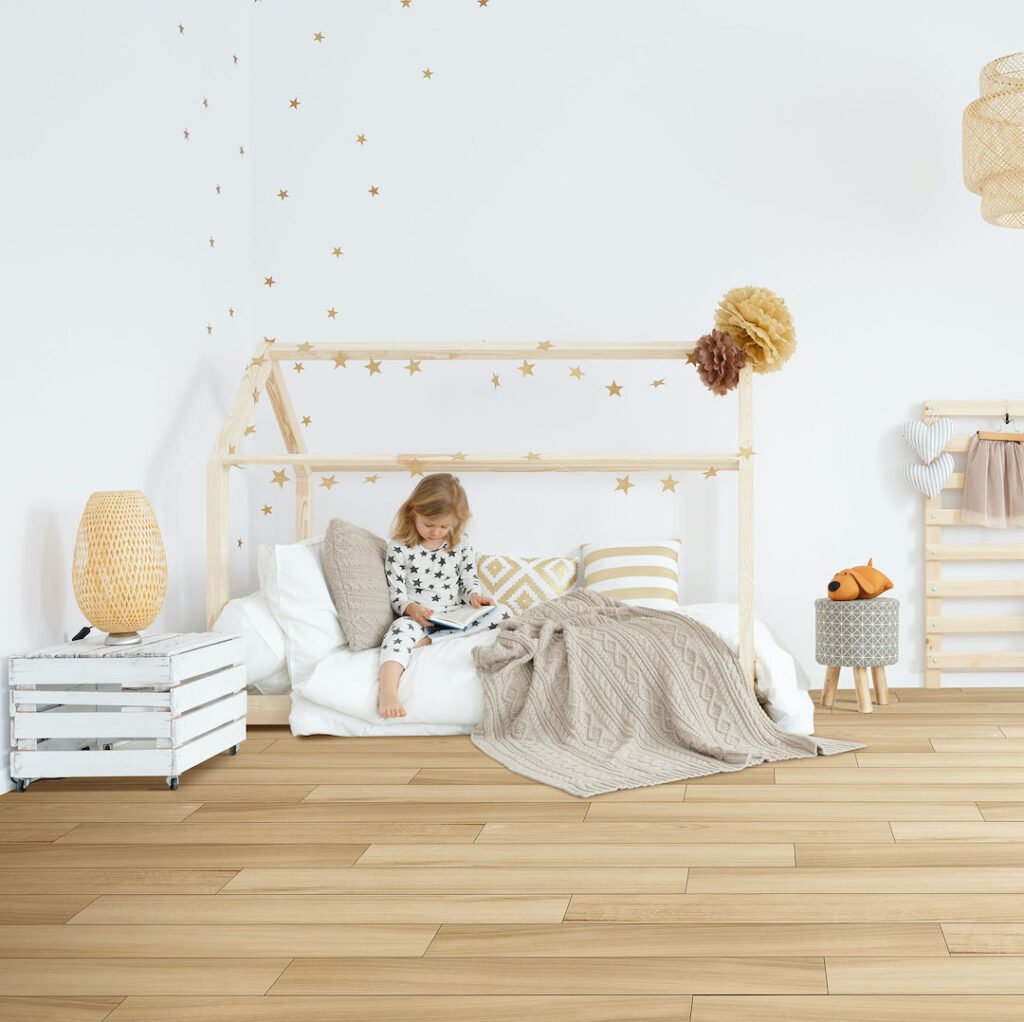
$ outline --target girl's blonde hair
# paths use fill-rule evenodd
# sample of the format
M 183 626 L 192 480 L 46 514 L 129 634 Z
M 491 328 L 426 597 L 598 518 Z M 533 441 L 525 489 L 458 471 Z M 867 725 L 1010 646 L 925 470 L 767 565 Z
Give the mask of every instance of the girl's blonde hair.
M 391 532 L 391 538 L 408 547 L 418 546 L 422 542 L 415 525 L 415 514 L 428 518 L 436 518 L 451 514 L 455 519 L 451 527 L 448 540 L 451 549 L 457 548 L 471 515 L 466 494 L 458 478 L 448 473 L 435 473 L 422 478 L 411 494 L 397 511 Z

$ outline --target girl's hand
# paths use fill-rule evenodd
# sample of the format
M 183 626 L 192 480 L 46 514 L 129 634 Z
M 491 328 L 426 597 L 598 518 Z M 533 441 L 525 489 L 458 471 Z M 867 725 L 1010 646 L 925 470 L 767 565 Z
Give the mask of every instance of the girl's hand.
M 405 608 L 404 615 L 409 617 L 422 627 L 427 627 L 429 624 L 429 619 L 432 614 L 432 610 L 425 606 L 415 603 L 411 603 Z
M 469 596 L 469 602 L 472 607 L 477 608 L 484 606 L 493 606 L 495 601 L 491 598 L 474 593 Z

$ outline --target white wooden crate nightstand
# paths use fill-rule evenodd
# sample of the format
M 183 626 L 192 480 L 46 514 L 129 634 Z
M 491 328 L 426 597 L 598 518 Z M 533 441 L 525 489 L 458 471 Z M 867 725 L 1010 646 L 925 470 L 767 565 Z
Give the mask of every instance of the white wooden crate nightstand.
M 146 635 L 134 646 L 107 646 L 102 639 L 85 639 L 9 658 L 12 731 L 11 776 L 20 792 L 33 780 L 58 777 L 165 776 L 170 789 L 177 789 L 179 774 L 225 750 L 236 751 L 246 732 L 246 678 L 241 637 L 217 633 Z

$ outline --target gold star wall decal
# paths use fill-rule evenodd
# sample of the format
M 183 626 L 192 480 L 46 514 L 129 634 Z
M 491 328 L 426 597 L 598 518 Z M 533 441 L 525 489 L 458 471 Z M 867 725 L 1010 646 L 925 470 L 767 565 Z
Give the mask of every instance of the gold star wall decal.
M 428 79 L 432 78 L 434 73 L 431 69 L 427 68 L 422 71 L 423 78 Z
M 204 97 L 202 101 L 202 105 L 204 109 L 208 109 L 209 103 L 208 105 L 208 101 L 206 97 Z
M 337 482 L 336 477 L 333 475 L 322 477 L 319 485 L 329 491 Z
M 302 417 L 301 421 L 303 426 L 307 427 L 311 425 L 312 421 L 311 417 L 307 415 Z
M 246 426 L 244 432 L 243 436 L 247 436 L 252 434 L 256 432 L 256 426 L 250 424 Z
M 184 140 L 188 141 L 190 137 L 190 134 L 187 128 L 183 130 Z
M 686 361 L 688 365 L 697 365 L 697 357 L 695 352 L 691 351 L 687 355 Z
M 286 473 L 286 470 L 281 470 L 277 471 L 273 471 L 272 484 L 278 484 L 283 490 L 284 484 L 290 480 Z
M 272 276 L 268 276 L 270 277 L 265 277 L 264 281 L 264 285 L 270 287 L 274 286 L 276 282 Z
M 488 0 L 477 0 L 478 4 L 479 7 L 483 8 L 488 6 Z
M 179 34 L 183 35 L 185 30 L 183 24 L 179 22 L 177 28 L 178 26 Z
M 213 329 L 212 324 L 208 324 L 206 328 L 208 335 L 212 335 L 213 331 Z
M 574 366 L 569 371 L 569 375 L 577 380 L 581 380 L 585 374 L 580 366 Z
M 302 353 L 307 353 L 313 350 L 313 344 L 310 342 L 302 342 L 298 347 L 298 351 Z
M 531 461 L 540 461 L 542 458 L 541 454 L 536 452 L 528 452 L 525 456 L 526 460 Z
M 347 368 L 347 358 L 344 353 L 339 352 L 334 357 L 334 368 Z
M 228 310 L 229 318 L 233 318 L 235 310 L 231 307 L 230 306 Z
M 254 356 L 246 368 L 249 368 L 261 366 L 265 361 L 265 356 L 261 355 L 259 356 Z
M 264 516 L 268 516 L 272 514 L 272 505 L 264 504 L 261 509 Z
M 628 496 L 629 489 L 635 486 L 636 484 L 631 483 L 629 479 L 629 474 L 621 478 L 617 477 L 616 492 L 621 491 Z
M 524 378 L 527 376 L 532 376 L 535 363 L 530 363 L 524 359 L 522 365 L 518 367 Z
M 418 372 L 421 372 L 421 364 L 420 360 L 411 360 L 411 358 L 405 367 L 411 376 Z
M 358 144 L 363 145 L 367 142 L 367 138 L 364 134 L 360 134 L 356 136 L 356 140 Z
M 289 101 L 289 107 L 292 109 L 298 109 L 300 104 L 300 100 L 296 97 Z
M 540 350 L 546 351 L 550 350 L 553 346 L 552 342 L 547 340 L 537 344 L 537 348 Z
M 244 146 L 239 146 L 239 154 L 242 156 L 246 155 L 245 154 L 245 150 Z
M 381 373 L 381 362 L 376 360 L 371 359 L 363 366 L 368 369 L 370 376 Z
M 408 463 L 408 466 L 411 476 L 424 475 L 424 466 L 418 459 L 414 458 Z
M 673 478 L 671 473 L 664 479 L 660 480 L 662 484 L 662 492 L 669 491 L 676 492 L 676 487 L 679 481 Z
M 453 460 L 458 461 L 465 461 L 467 456 L 464 452 L 456 452 L 451 456 Z
M 217 195 L 221 194 L 221 187 L 219 183 L 215 183 L 215 191 Z
M 280 200 L 285 200 L 288 196 L 288 189 L 281 189 L 277 194 Z
M 500 378 L 497 373 L 493 373 L 491 380 L 492 386 L 496 389 L 500 387 Z
M 242 538 L 238 538 L 237 541 L 237 548 L 241 548 L 243 544 L 243 542 Z
M 326 310 L 327 318 L 335 319 L 337 315 L 336 309 L 332 306 Z
M 714 466 L 710 466 L 703 474 L 705 479 L 710 478 L 717 476 L 718 470 Z
M 407 8 L 410 6 L 411 0 L 401 0 L 401 5 L 403 8 Z
M 375 484 L 379 480 L 380 476 L 375 474 L 368 476 L 364 477 L 364 484 L 367 483 Z
M 340 247 L 334 247 L 332 250 L 332 255 L 336 257 L 340 257 L 344 253 Z
M 233 64 L 236 65 L 238 64 L 238 59 L 237 54 L 233 54 L 232 56 Z
M 609 390 L 609 397 L 614 396 L 621 396 L 621 391 L 625 388 L 621 385 L 618 385 L 613 378 L 612 384 L 604 386 Z
M 745 447 L 741 446 L 739 449 L 739 456 L 743 458 L 748 458 L 753 457 L 756 453 L 752 447 Z
M 213 236 L 212 235 L 209 239 L 209 245 L 211 248 L 215 247 L 215 240 Z
M 263 339 L 265 343 L 272 344 L 276 343 L 276 338 L 272 338 L 264 337 Z
M 295 362 L 292 368 L 296 373 L 300 373 L 304 371 L 304 364 L 301 362 Z
M 379 188 L 376 186 L 371 186 L 368 193 L 372 196 L 376 196 L 379 195 Z
M 313 37 L 315 42 L 321 43 L 326 37 L 320 32 L 316 32 Z
M 666 381 L 663 379 L 656 379 L 649 385 L 656 389 L 660 387 L 665 385 Z

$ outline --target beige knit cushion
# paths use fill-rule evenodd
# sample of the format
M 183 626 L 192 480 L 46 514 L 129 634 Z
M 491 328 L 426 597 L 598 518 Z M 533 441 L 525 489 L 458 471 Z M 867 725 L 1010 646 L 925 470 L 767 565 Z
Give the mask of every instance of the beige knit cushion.
M 514 557 L 496 554 L 480 554 L 477 560 L 477 570 L 484 591 L 498 602 L 519 613 L 566 593 L 575 585 L 578 577 L 578 561 L 574 558 L 548 557 Z
M 324 574 L 343 631 L 351 650 L 357 651 L 379 646 L 395 615 L 391 606 L 385 572 L 384 561 L 387 544 L 385 540 L 360 527 L 336 517 L 331 521 L 326 531 L 322 552 Z
M 678 608 L 678 563 L 681 541 L 677 539 L 638 542 L 586 544 L 581 547 L 583 567 L 583 585 L 608 597 L 636 606 L 672 610 Z

